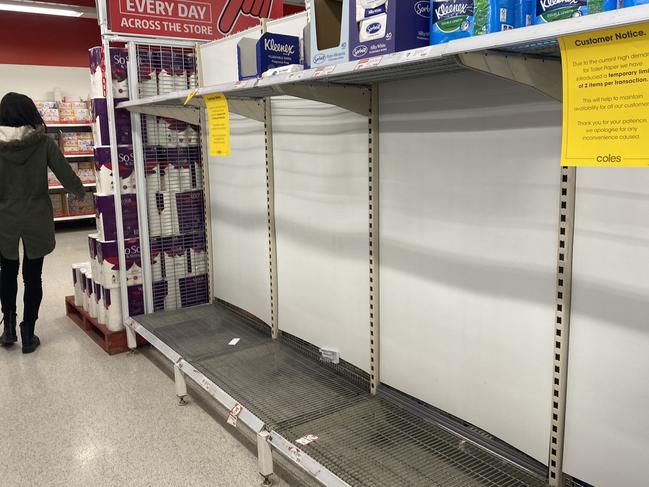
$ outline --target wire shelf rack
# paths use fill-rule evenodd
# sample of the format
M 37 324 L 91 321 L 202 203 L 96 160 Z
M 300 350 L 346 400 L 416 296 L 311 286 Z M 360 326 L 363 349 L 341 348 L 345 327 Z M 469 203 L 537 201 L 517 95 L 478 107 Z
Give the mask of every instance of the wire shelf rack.
M 209 302 L 209 266 L 207 249 L 205 195 L 200 127 L 174 119 L 145 115 L 141 115 L 147 202 L 148 226 L 150 239 L 153 300 L 154 311 L 179 309 Z M 137 45 L 138 85 L 140 96 L 149 96 L 197 87 L 196 59 L 194 49 L 146 45 Z

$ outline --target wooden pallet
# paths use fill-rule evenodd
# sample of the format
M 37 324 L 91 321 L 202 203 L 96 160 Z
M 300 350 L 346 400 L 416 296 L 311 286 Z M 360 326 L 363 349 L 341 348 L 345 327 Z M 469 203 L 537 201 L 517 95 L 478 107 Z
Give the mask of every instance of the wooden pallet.
M 111 355 L 122 353 L 129 350 L 127 343 L 126 330 L 116 332 L 110 330 L 104 325 L 99 323 L 97 319 L 93 318 L 80 306 L 75 305 L 74 296 L 65 297 L 66 315 L 76 324 L 96 343 L 106 352 Z M 137 347 L 148 344 L 145 339 L 138 335 L 137 338 Z

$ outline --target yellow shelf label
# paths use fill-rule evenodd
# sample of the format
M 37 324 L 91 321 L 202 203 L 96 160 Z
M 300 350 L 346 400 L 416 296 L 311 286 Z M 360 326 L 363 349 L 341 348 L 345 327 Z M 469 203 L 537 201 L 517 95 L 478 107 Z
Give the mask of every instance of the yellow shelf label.
M 649 22 L 618 28 L 570 36 L 559 39 L 561 49 L 563 76 L 563 131 L 561 164 L 567 166 L 627 167 L 649 167 Z
M 230 124 L 228 103 L 226 97 L 222 94 L 204 95 L 204 99 L 207 110 L 207 119 L 209 128 L 210 148 L 210 156 L 230 156 Z

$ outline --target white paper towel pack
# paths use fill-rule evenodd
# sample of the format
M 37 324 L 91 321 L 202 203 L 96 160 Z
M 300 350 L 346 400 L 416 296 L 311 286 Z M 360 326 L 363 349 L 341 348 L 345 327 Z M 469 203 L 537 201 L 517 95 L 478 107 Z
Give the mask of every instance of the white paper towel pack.
M 86 262 L 84 263 L 78 263 L 72 265 L 72 269 L 74 289 L 74 301 L 76 306 L 83 306 L 84 289 L 83 280 L 82 269 L 86 269 L 90 263 Z
M 175 194 L 170 192 L 165 192 L 159 191 L 147 194 L 148 202 L 148 212 L 149 218 L 150 236 L 154 237 L 161 236 L 169 236 L 179 234 L 179 225 L 178 214 L 175 201 L 176 201 Z
M 99 283 L 95 281 L 94 295 L 96 304 L 97 314 L 97 319 L 100 324 L 105 324 L 106 316 L 106 312 L 105 308 L 103 304 L 103 286 Z
M 91 318 L 97 318 L 97 313 L 96 304 L 94 294 L 94 282 L 93 277 L 91 272 L 86 272 L 86 288 L 85 290 L 86 294 L 87 306 L 86 310 Z
M 108 329 L 112 331 L 121 331 L 123 328 L 122 317 L 121 298 L 120 289 L 113 289 L 103 288 L 103 301 L 105 317 L 105 323 Z

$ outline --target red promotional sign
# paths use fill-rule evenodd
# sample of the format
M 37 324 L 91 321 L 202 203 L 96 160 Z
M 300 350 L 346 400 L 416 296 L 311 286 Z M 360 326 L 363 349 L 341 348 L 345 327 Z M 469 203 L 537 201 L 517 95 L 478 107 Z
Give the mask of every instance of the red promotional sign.
M 283 0 L 109 0 L 110 30 L 117 33 L 202 40 L 214 40 L 259 25 L 261 18 L 280 18 L 283 14 Z

